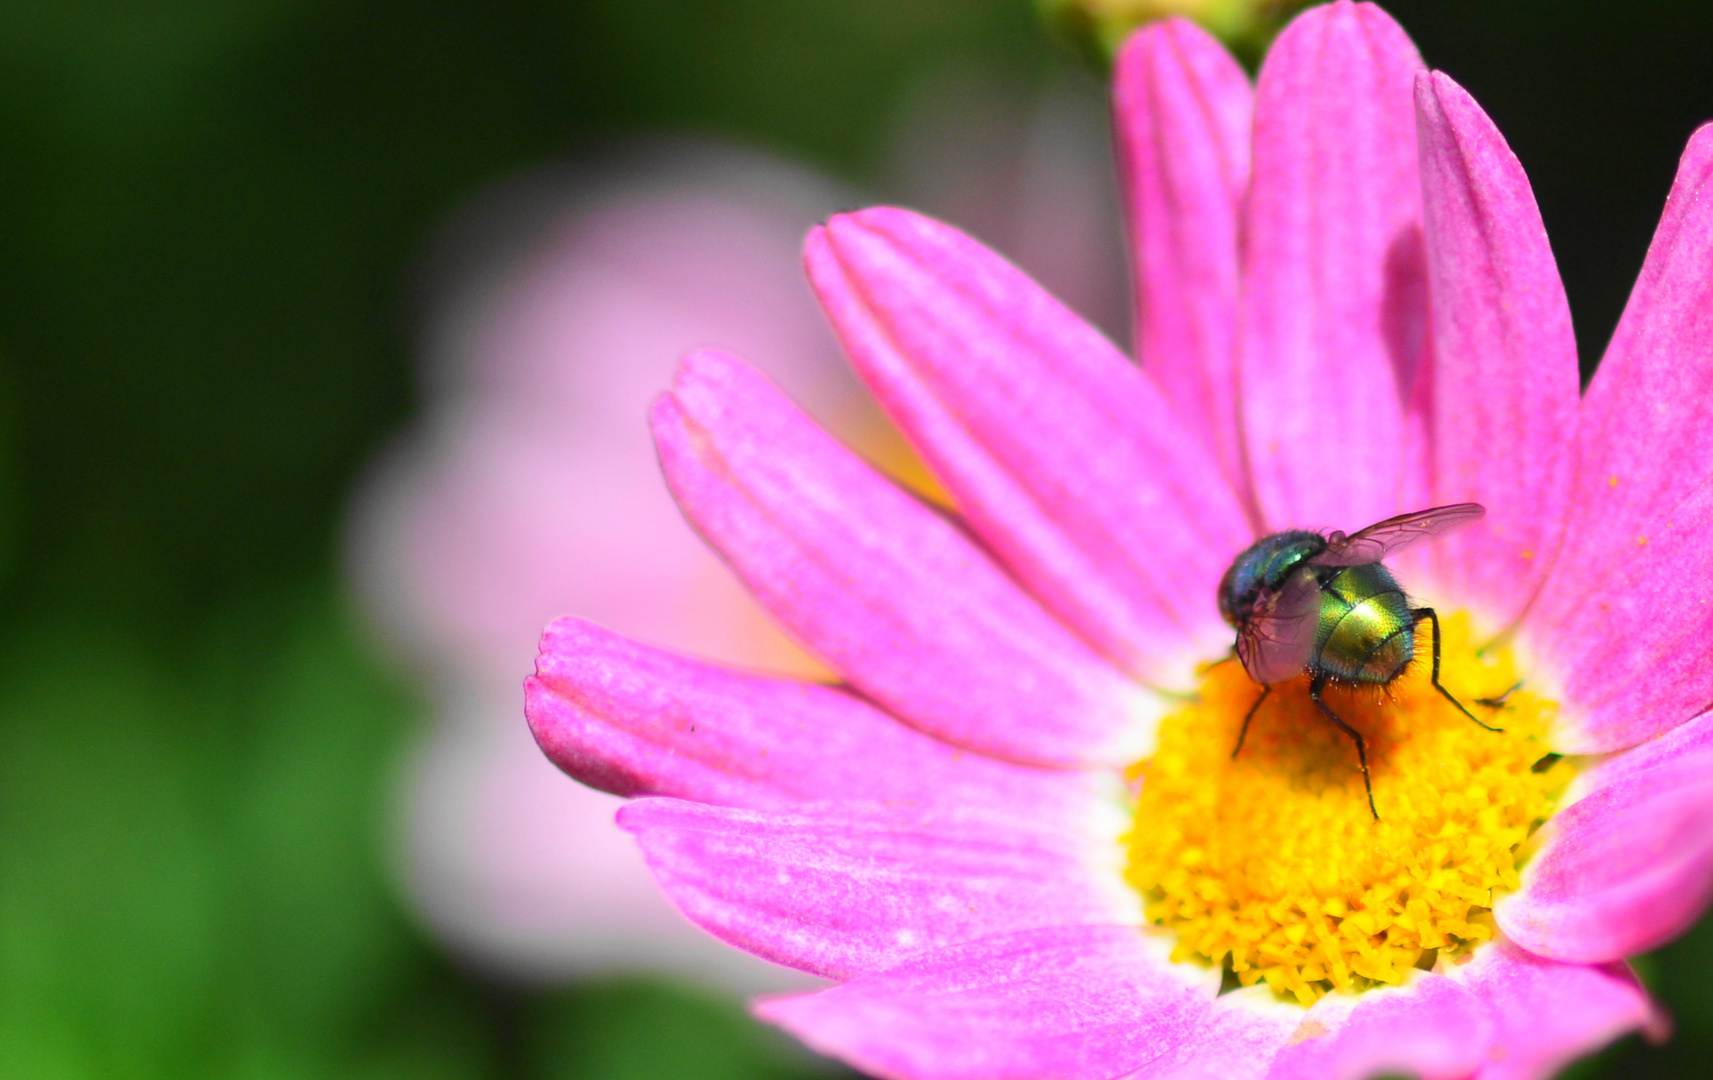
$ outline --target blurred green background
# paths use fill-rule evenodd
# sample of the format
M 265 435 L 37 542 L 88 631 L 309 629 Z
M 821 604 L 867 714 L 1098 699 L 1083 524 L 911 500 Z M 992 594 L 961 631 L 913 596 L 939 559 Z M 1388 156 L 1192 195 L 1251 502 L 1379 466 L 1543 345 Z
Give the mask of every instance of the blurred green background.
M 382 842 L 393 759 L 420 700 L 369 648 L 339 579 L 339 529 L 349 487 L 367 459 L 412 413 L 410 279 L 428 237 L 477 188 L 535 164 L 585 156 L 638 131 L 706 132 L 781 152 L 875 191 L 899 98 L 925 71 L 953 63 L 1028 85 L 1070 62 L 1035 27 L 1030 0 L 59 0 L 0 4 L 0 1075 L 5 1077 L 790 1077 L 807 1067 L 726 1000 L 637 979 L 532 993 L 484 984 L 455 968 L 411 925 L 389 888 Z M 1586 365 L 1599 355 L 1638 267 L 1685 138 L 1713 109 L 1713 6 L 1409 0 L 1391 5 L 1430 59 L 1475 92 L 1530 170 L 1567 282 Z M 1713 1044 L 1713 930 L 1705 927 L 1650 960 L 1649 976 L 1680 1018 L 1677 1040 L 1662 1051 L 1625 1043 L 1585 1069 L 1588 1075 L 1703 1076 Z

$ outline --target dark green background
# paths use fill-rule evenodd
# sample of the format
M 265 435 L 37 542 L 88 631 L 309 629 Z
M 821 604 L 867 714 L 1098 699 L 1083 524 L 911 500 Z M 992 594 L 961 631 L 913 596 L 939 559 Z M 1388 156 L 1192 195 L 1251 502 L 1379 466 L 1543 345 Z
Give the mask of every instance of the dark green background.
M 385 888 L 379 830 L 391 756 L 418 709 L 411 690 L 372 660 L 338 581 L 338 530 L 346 492 L 368 456 L 411 417 L 411 270 L 433 230 L 478 187 L 534 164 L 595 155 L 625 134 L 665 130 L 715 134 L 790 154 L 860 184 L 876 183 L 899 95 L 926 70 L 956 64 L 1030 84 L 1064 62 L 1036 31 L 1027 0 L 171 0 L 152 2 L 0 3 L 0 1075 L 40 1077 L 788 1077 L 804 1067 L 727 1003 L 641 981 L 529 994 L 480 984 L 451 967 L 407 922 Z M 1392 5 L 1430 59 L 1474 91 L 1529 168 L 1565 275 L 1588 368 L 1618 315 L 1687 135 L 1713 108 L 1713 11 L 1708 5 L 1413 1 Z M 1681 1020 L 1678 1041 L 1662 1052 L 1623 1046 L 1607 1057 L 1608 1075 L 1701 1076 L 1713 1041 L 1713 934 L 1703 930 L 1657 956 L 1648 971 Z

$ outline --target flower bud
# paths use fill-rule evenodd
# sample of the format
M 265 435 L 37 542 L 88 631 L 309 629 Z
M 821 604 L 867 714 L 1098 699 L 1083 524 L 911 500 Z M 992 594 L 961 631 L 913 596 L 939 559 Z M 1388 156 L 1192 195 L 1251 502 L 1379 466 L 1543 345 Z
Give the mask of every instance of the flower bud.
M 1257 59 L 1288 16 L 1307 4 L 1308 0 L 1037 0 L 1038 10 L 1051 28 L 1087 59 L 1104 69 L 1124 39 L 1140 25 L 1172 16 L 1184 16 L 1201 24 L 1245 60 Z

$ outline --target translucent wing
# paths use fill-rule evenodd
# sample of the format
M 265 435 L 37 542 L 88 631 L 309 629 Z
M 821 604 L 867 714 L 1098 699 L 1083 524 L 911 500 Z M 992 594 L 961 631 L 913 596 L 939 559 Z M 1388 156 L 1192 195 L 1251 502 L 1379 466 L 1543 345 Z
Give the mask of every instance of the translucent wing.
M 1258 684 L 1271 685 L 1295 676 L 1308 664 L 1314 647 L 1318 627 L 1321 590 L 1313 572 L 1301 571 L 1289 578 L 1278 591 L 1263 594 L 1254 611 L 1243 622 L 1236 644 L 1237 653 L 1246 671 Z
M 1349 536 L 1336 532 L 1329 535 L 1327 549 L 1306 561 L 1319 566 L 1344 567 L 1376 563 L 1414 544 L 1446 533 L 1480 519 L 1486 513 L 1480 504 L 1464 503 L 1433 508 L 1385 519 Z

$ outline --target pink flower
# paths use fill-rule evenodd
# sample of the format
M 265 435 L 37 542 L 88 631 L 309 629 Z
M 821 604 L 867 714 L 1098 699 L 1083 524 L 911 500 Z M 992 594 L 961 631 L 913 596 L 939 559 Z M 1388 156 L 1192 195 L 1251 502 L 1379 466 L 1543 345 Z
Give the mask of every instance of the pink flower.
M 662 466 L 682 510 L 773 616 L 844 678 L 840 687 L 776 680 L 678 658 L 572 618 L 550 626 L 527 694 L 530 725 L 550 759 L 588 785 L 637 798 L 619 814 L 678 908 L 721 939 L 838 984 L 758 1004 L 759 1015 L 867 1071 L 910 1080 L 1135 1077 L 1540 1077 L 1624 1032 L 1666 1025 L 1623 962 L 1688 927 L 1713 891 L 1713 700 L 1711 546 L 1713 429 L 1702 420 L 1713 371 L 1713 127 L 1693 137 L 1640 280 L 1595 380 L 1581 397 L 1567 302 L 1526 177 L 1487 116 L 1375 7 L 1340 0 L 1299 17 L 1270 52 L 1255 89 L 1210 37 L 1179 20 L 1132 37 L 1116 65 L 1118 131 L 1137 285 L 1139 367 L 1014 268 L 953 229 L 898 209 L 840 214 L 808 238 L 808 274 L 852 361 L 939 476 L 958 507 L 951 519 L 909 496 L 821 431 L 751 368 L 723 353 L 692 354 L 651 414 Z M 1485 522 L 1396 561 L 1399 578 L 1446 620 L 1446 685 L 1502 722 L 1503 733 L 1468 724 L 1411 673 L 1379 696 L 1348 692 L 1336 702 L 1372 745 L 1377 818 L 1371 818 L 1350 748 L 1286 683 L 1236 759 L 1232 739 L 1255 699 L 1213 602 L 1221 572 L 1256 536 L 1287 527 L 1356 528 L 1398 512 L 1468 500 L 1487 506 Z

